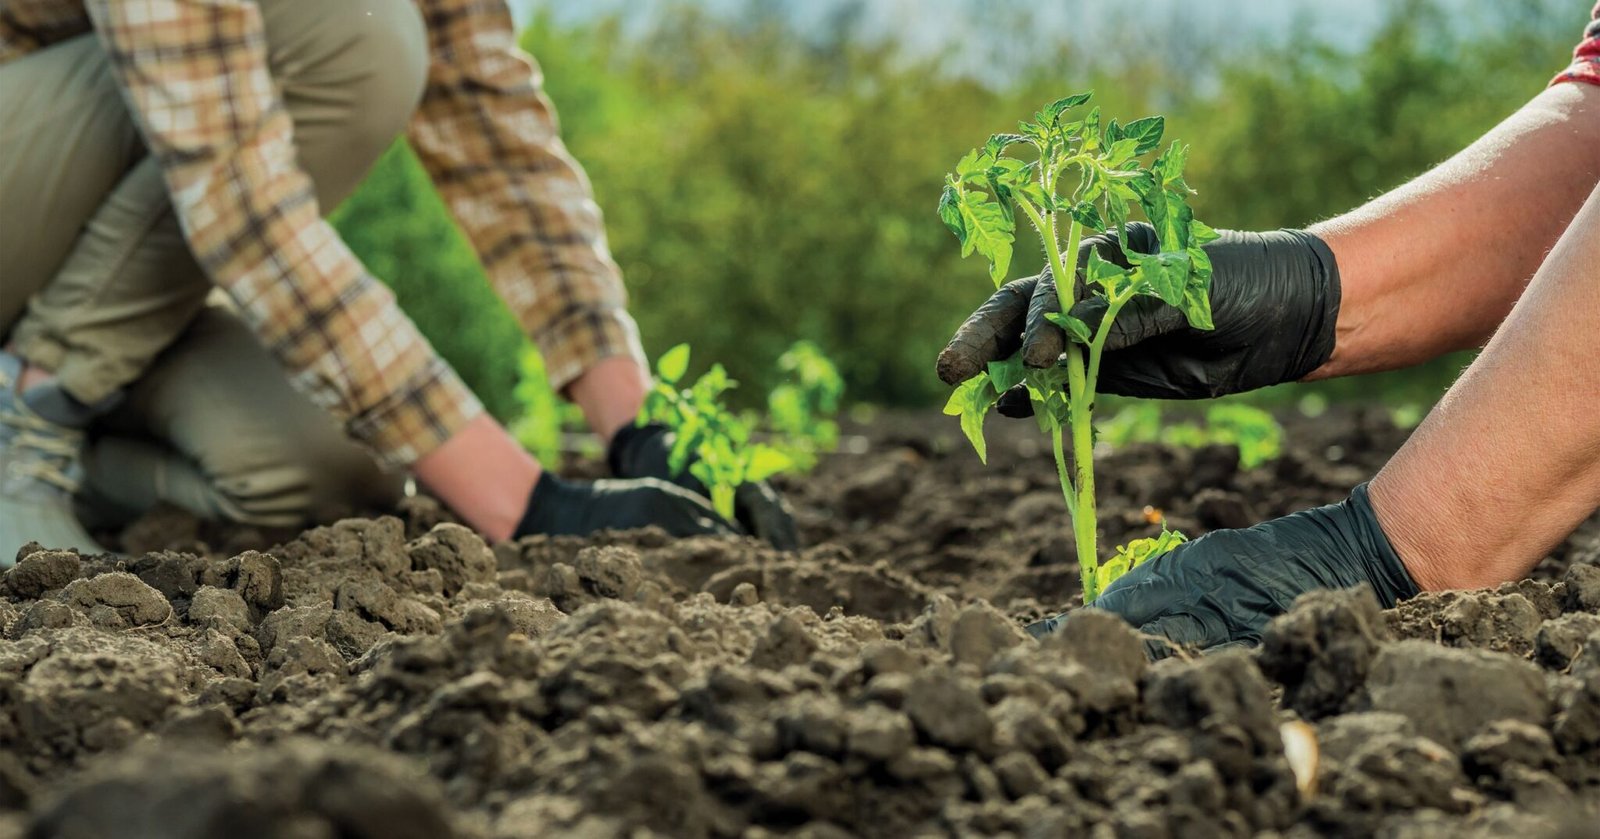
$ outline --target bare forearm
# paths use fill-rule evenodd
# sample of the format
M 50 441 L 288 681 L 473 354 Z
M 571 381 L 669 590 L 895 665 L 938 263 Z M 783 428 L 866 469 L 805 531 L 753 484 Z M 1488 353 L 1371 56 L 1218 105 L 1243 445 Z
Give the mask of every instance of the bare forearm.
M 1381 524 L 1418 584 L 1425 589 L 1480 587 L 1519 578 L 1587 516 L 1600 507 L 1600 415 L 1591 404 L 1600 387 L 1600 191 L 1591 180 L 1589 198 L 1485 350 L 1372 483 L 1371 496 Z
M 1547 90 L 1471 146 L 1419 178 L 1351 212 L 1311 228 L 1333 249 L 1340 268 L 1342 296 L 1334 353 L 1308 380 L 1394 369 L 1415 364 L 1455 350 L 1480 346 L 1505 318 L 1543 258 L 1571 220 L 1600 175 L 1600 87 L 1566 83 Z
M 650 384 L 649 374 L 632 357 L 616 356 L 599 361 L 568 387 L 568 395 L 582 410 L 589 428 L 607 444 L 618 430 L 638 416 Z

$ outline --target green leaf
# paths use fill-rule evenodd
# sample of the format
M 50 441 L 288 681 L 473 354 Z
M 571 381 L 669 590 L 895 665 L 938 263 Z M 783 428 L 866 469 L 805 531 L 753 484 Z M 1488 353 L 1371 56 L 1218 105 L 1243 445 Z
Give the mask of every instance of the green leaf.
M 987 374 L 980 374 L 958 386 L 952 394 L 943 410 L 946 415 L 959 416 L 961 428 L 982 462 L 986 463 L 987 454 L 983 428 L 984 419 L 988 411 L 998 399 L 999 395 Z
M 959 160 L 956 169 L 956 174 L 962 182 L 981 181 L 987 176 L 988 169 L 994 164 L 994 156 L 983 149 L 973 149 Z
M 1104 230 L 1105 226 L 1094 204 L 1087 201 L 1082 201 L 1072 207 L 1071 214 L 1074 219 L 1085 228 L 1092 232 L 1098 232 Z
M 1191 327 L 1202 330 L 1210 330 L 1214 328 L 1210 298 L 1210 272 L 1206 272 L 1201 281 L 1189 283 L 1185 289 L 1181 303 L 1177 304 Z
M 967 235 L 963 243 L 963 256 L 968 256 L 975 250 L 990 260 L 992 280 L 998 288 L 1009 271 L 1015 227 L 1014 221 L 998 202 L 989 200 L 970 192 L 962 192 L 958 205 Z
M 1106 165 L 1113 167 L 1117 167 L 1134 157 L 1137 146 L 1137 140 L 1130 138 L 1113 141 L 1109 143 L 1109 147 L 1105 154 Z
M 1164 153 L 1158 157 L 1154 165 L 1155 170 L 1163 182 L 1170 184 L 1179 184 L 1182 180 L 1182 176 L 1189 152 L 1189 147 L 1174 141 Z
M 1137 140 L 1137 144 L 1134 152 L 1134 156 L 1146 154 L 1159 146 L 1165 127 L 1164 116 L 1154 116 L 1136 120 L 1122 127 L 1120 136 Z
M 1190 245 L 1203 245 L 1217 240 L 1221 238 L 1219 233 L 1207 225 L 1197 219 L 1190 219 Z
M 1097 592 L 1103 592 L 1116 580 L 1131 570 L 1131 563 L 1128 557 L 1120 553 L 1107 560 L 1095 569 L 1096 583 Z
M 1021 142 L 1026 142 L 1029 138 L 1025 135 L 1014 133 L 993 134 L 985 144 L 983 151 L 992 157 L 998 158 L 1001 152 L 1010 145 Z
M 988 375 L 994 388 L 997 392 L 1002 393 L 1023 382 L 1026 376 L 1026 370 L 1020 352 L 1005 360 L 991 362 L 987 365 Z
M 657 363 L 657 375 L 660 380 L 668 384 L 675 384 L 686 374 L 690 358 L 690 346 L 686 343 L 681 343 L 668 350 L 659 357 Z
M 960 198 L 956 187 L 947 184 L 944 189 L 938 205 L 938 215 L 944 223 L 957 237 L 960 242 L 965 243 L 967 236 L 964 220 L 960 210 Z
M 1088 281 L 1104 286 L 1126 275 L 1127 271 L 1119 266 L 1101 257 L 1098 248 L 1091 248 L 1088 252 L 1085 268 L 1085 276 Z
M 1065 330 L 1074 341 L 1084 345 L 1090 345 L 1093 339 L 1092 332 L 1086 323 L 1080 319 L 1065 313 L 1057 312 L 1047 312 L 1044 316 L 1050 322 Z
M 1144 280 L 1148 281 L 1157 295 L 1168 304 L 1181 307 L 1184 303 L 1191 265 L 1188 252 L 1164 252 L 1156 254 L 1130 254 L 1131 260 L 1137 265 Z
M 792 470 L 795 466 L 795 460 L 787 454 L 771 446 L 765 445 L 756 445 L 748 449 L 748 463 L 744 480 L 753 482 L 765 480 L 771 476 Z
M 1092 98 L 1093 92 L 1089 91 L 1067 96 L 1048 104 L 1038 116 L 1040 122 L 1053 128 L 1058 125 L 1060 115 L 1066 111 L 1086 103 Z
M 1082 132 L 1083 136 L 1082 152 L 1092 152 L 1099 148 L 1101 141 L 1100 123 L 1101 111 L 1097 105 L 1084 119 Z

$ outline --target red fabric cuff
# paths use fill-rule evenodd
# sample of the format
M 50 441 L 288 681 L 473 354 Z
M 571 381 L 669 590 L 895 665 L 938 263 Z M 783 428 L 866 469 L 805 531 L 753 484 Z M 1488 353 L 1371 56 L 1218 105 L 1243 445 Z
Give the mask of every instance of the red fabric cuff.
M 1577 47 L 1574 52 L 1574 60 L 1571 66 L 1552 80 L 1551 85 L 1566 82 L 1579 82 L 1600 85 L 1600 3 L 1597 4 L 1592 14 L 1593 20 L 1585 31 L 1586 37 Z

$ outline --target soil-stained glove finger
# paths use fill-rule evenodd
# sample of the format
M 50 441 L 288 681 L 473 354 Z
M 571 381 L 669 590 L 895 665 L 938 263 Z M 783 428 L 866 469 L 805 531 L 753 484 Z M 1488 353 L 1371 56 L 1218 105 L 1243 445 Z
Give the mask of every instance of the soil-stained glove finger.
M 1066 348 L 1066 335 L 1062 329 L 1048 320 L 1046 315 L 1061 312 L 1058 290 L 1053 274 L 1047 270 L 1040 275 L 1029 303 L 1022 346 L 1024 365 L 1035 368 L 1046 368 L 1055 365 Z
M 737 488 L 735 495 L 736 518 L 753 535 L 782 551 L 792 551 L 800 549 L 800 541 L 792 513 L 781 495 L 766 481 L 743 484 Z
M 947 384 L 954 386 L 983 372 L 989 362 L 1007 358 L 1016 352 L 1021 342 L 1030 300 L 1038 278 L 1026 278 L 1011 282 L 1000 288 L 962 324 L 937 360 L 937 375 Z

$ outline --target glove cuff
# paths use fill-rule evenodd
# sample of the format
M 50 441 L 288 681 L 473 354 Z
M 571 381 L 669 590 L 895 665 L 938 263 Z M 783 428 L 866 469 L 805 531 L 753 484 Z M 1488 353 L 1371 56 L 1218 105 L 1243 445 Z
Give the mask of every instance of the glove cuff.
M 1330 247 L 1319 236 L 1302 230 L 1284 230 L 1280 232 L 1298 239 L 1308 250 L 1308 258 L 1315 264 L 1305 275 L 1313 280 L 1314 287 L 1309 298 L 1318 302 L 1308 313 L 1307 329 L 1295 362 L 1289 369 L 1290 375 L 1286 381 L 1298 381 L 1325 364 L 1335 349 L 1337 319 L 1342 297 L 1341 281 L 1336 259 Z
M 1373 560 L 1367 564 L 1368 581 L 1383 608 L 1392 608 L 1400 601 L 1417 595 L 1420 590 L 1382 529 L 1370 500 L 1367 482 L 1353 488 L 1348 500 L 1344 502 L 1368 556 Z
M 537 533 L 547 534 L 561 532 L 558 525 L 565 516 L 566 501 L 573 493 L 574 485 L 555 476 L 550 469 L 545 468 L 531 491 L 525 510 L 512 538 L 518 538 Z

